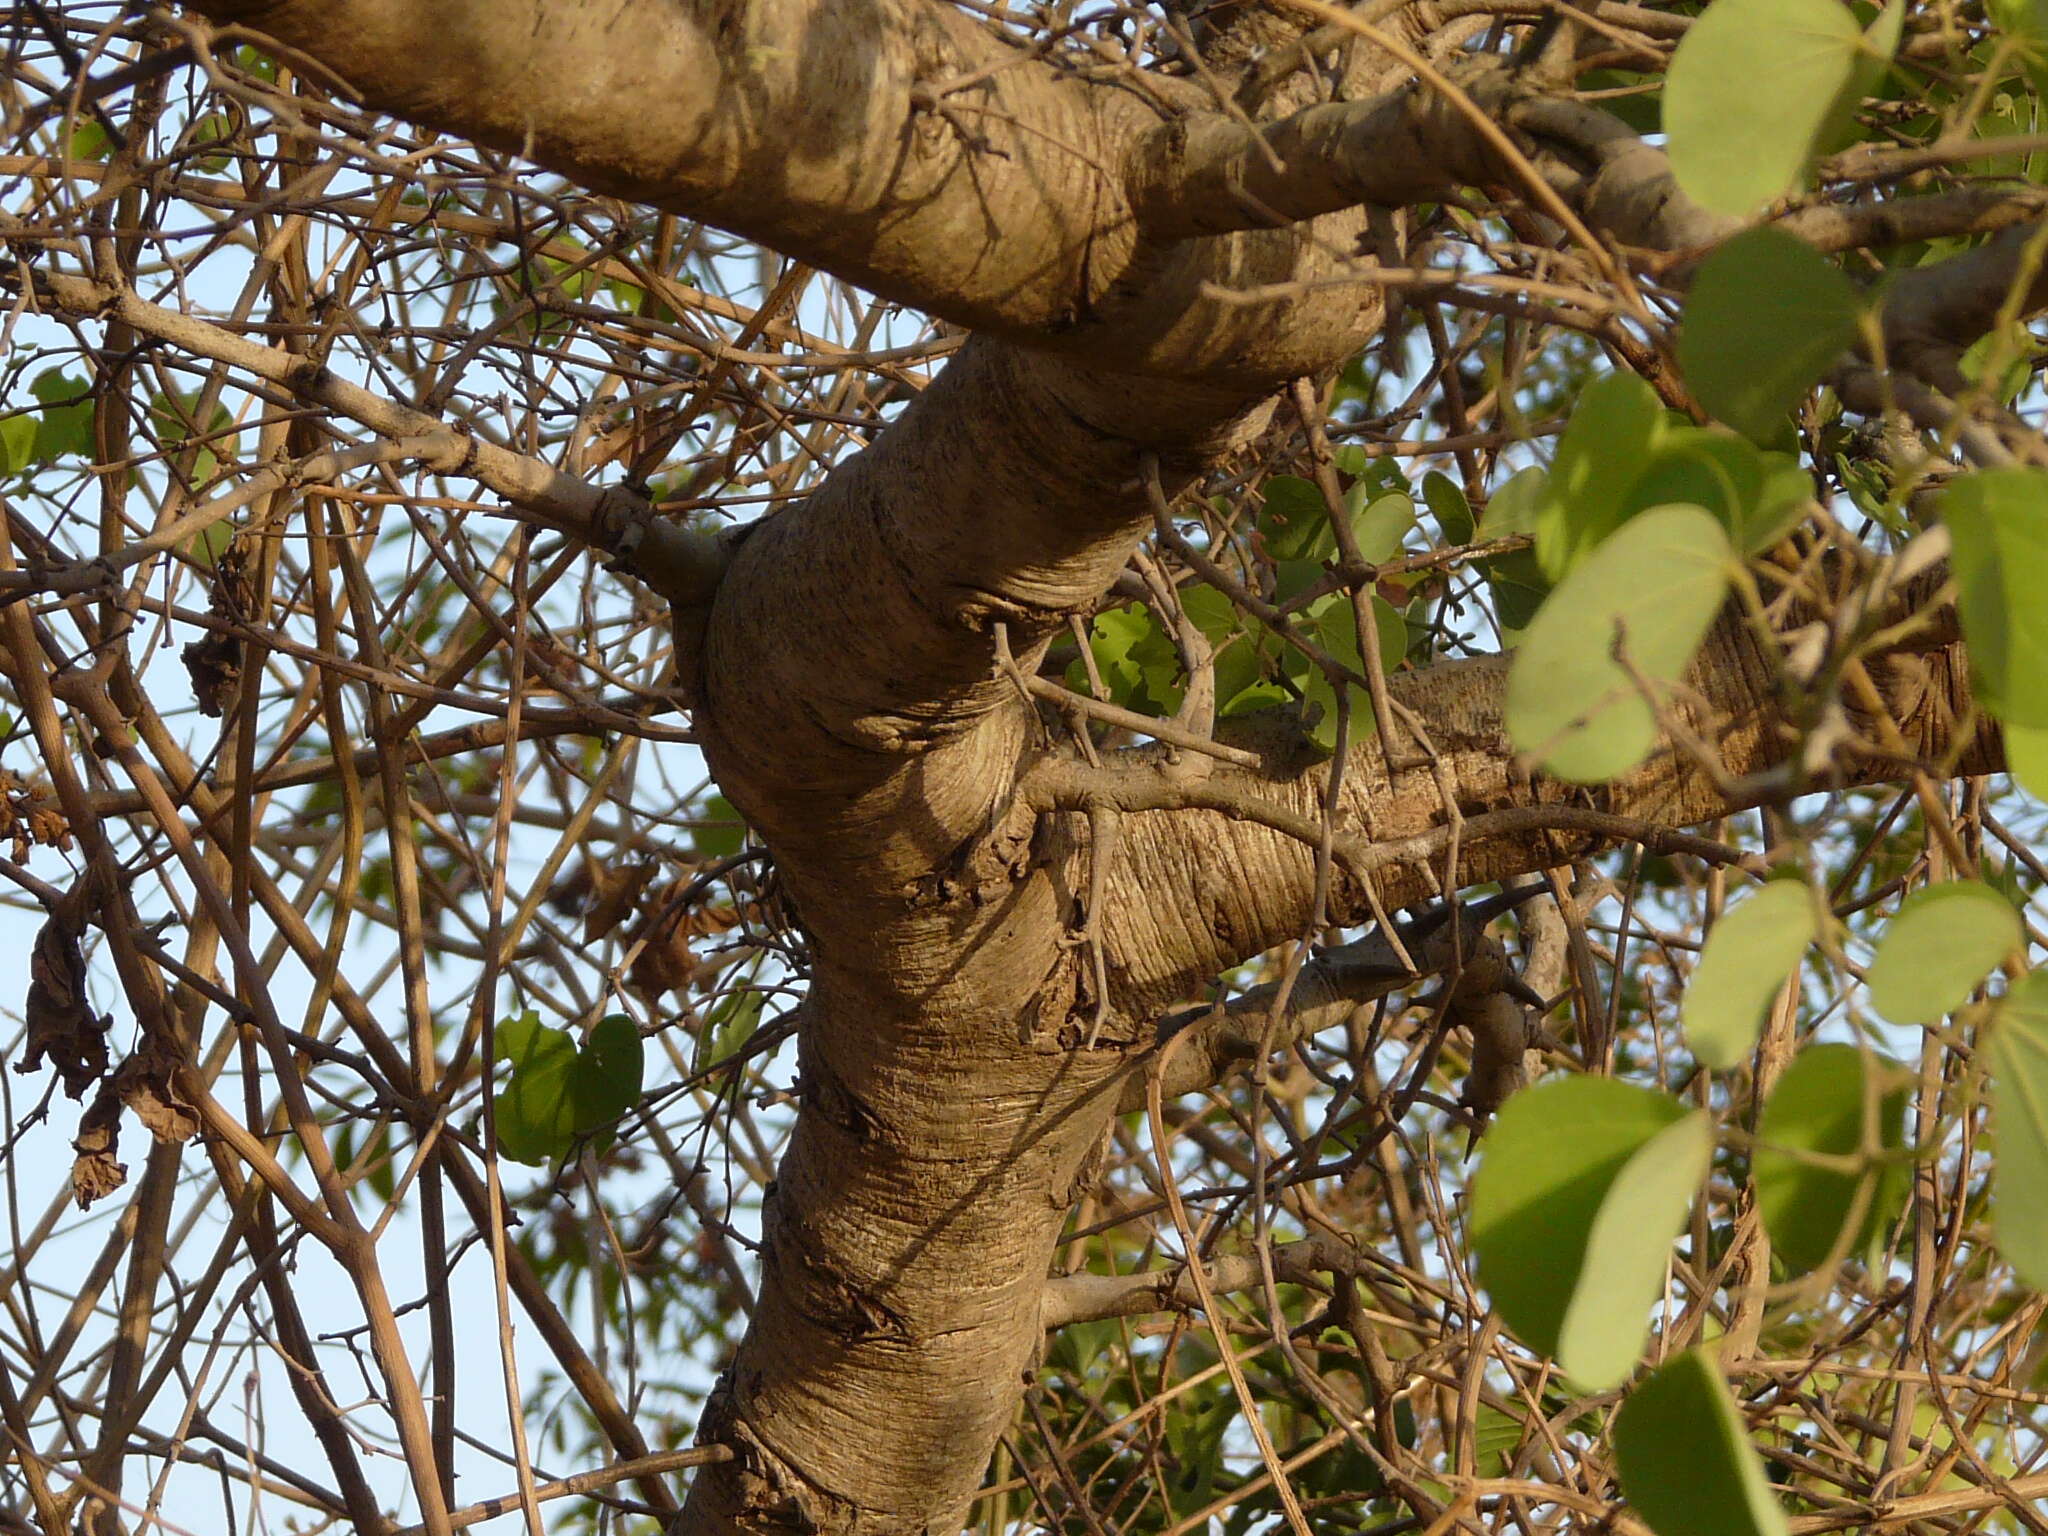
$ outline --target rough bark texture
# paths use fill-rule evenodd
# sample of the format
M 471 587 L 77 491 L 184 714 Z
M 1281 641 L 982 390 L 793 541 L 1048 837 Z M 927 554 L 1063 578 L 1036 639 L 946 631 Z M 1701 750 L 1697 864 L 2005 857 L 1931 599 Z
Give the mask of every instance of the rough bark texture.
M 745 539 L 708 610 L 680 613 L 701 737 L 720 783 L 771 847 L 817 963 L 801 1037 L 801 1115 L 770 1206 L 757 1312 L 703 1433 L 739 1456 L 696 1473 L 684 1528 L 904 1532 L 955 1530 L 1039 1346 L 1046 1265 L 1070 1202 L 1161 1008 L 1198 994 L 1216 972 L 1304 932 L 1316 905 L 1313 850 L 1232 810 L 1244 796 L 1317 819 L 1329 768 L 1269 742 L 1260 767 L 1176 780 L 1152 754 L 1118 770 L 1131 801 L 1103 915 L 1112 1023 L 1091 1051 L 1080 947 L 1091 845 L 1077 814 L 1021 797 L 1049 738 L 997 662 L 998 629 L 1027 674 L 1049 635 L 1108 588 L 1151 519 L 1144 477 L 1156 459 L 1169 494 L 1257 431 L 1279 386 L 1355 354 L 1381 317 L 1378 287 L 1329 283 L 1368 227 L 1361 201 L 1412 202 L 1462 182 L 1512 179 L 1461 113 L 1370 49 L 1351 47 L 1344 104 L 1281 91 L 1252 104 L 1285 154 L 1270 162 L 1241 118 L 1184 78 L 1142 95 L 1002 46 L 958 12 L 913 0 L 201 0 L 197 12 L 261 30 L 320 63 L 369 104 L 519 152 L 593 187 L 711 222 L 982 332 L 877 444 Z M 1551 806 L 1680 827 L 1786 792 L 1781 700 L 1756 642 L 1730 627 L 1699 666 L 1697 723 L 1750 792 L 1732 797 L 1675 747 L 1595 799 L 1520 774 L 1501 725 L 1501 664 L 1447 665 L 1394 684 L 1426 726 L 1463 818 Z M 1447 820 L 1437 771 L 1387 773 L 1372 743 L 1347 762 L 1336 833 L 1354 857 L 1330 917 L 1361 918 L 1368 870 L 1391 909 L 1442 882 Z M 1660 176 L 1655 154 L 1612 155 L 1595 178 L 1582 141 L 1551 178 L 1633 241 L 1698 230 L 1621 184 Z M 1969 702 L 1958 647 L 1900 659 L 1887 676 L 1923 755 L 1941 756 Z M 1466 839 L 1451 884 L 1497 879 L 1563 862 L 1596 839 L 1533 813 Z M 1446 59 L 1462 33 L 1415 5 L 1399 24 Z M 1302 285 L 1268 303 L 1221 303 L 1204 286 Z M 1874 777 L 1888 764 L 1843 759 L 1839 777 Z M 1278 47 L 1300 28 L 1254 11 Z

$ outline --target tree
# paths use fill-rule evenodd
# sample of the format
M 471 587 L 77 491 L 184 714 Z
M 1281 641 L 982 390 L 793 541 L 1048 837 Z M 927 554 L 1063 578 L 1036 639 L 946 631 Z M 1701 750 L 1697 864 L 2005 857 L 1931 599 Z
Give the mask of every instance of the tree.
M 2034 581 L 2048 510 L 2031 315 L 2048 304 L 2037 128 L 2048 13 L 2032 2 L 1385 0 L 1008 8 L 964 0 L 194 0 L 182 10 L 31 3 L 12 20 L 0 664 L 9 688 L 6 875 L 36 915 L 8 1139 L 17 1247 L 4 1395 L 14 1521 L 112 1532 L 191 1507 L 201 1473 L 353 1530 L 447 1532 L 510 1509 L 689 1531 L 1532 1529 L 2041 1528 L 2043 1358 L 2028 1341 L 2048 1269 L 2048 991 L 2033 972 L 2040 811 L 2004 773 L 2048 793 L 2048 638 Z M 298 1420 L 318 1473 L 218 1402 L 248 1346 L 279 1362 L 262 1412 Z M 44 1212 L 22 1206 L 65 1132 L 57 1088 L 82 1101 L 69 1180 Z M 484 1402 L 457 1338 L 489 1311 L 503 1401 Z M 87 1259 L 61 1223 L 70 1199 L 103 1215 Z

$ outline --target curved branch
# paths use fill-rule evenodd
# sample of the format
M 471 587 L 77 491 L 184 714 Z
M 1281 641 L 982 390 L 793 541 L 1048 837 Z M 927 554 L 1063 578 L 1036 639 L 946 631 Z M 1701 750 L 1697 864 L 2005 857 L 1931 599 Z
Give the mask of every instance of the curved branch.
M 1347 764 L 1337 839 L 1367 853 L 1359 867 L 1389 910 L 1462 886 L 1543 870 L 1636 835 L 1631 826 L 1684 827 L 1794 795 L 1807 788 L 1780 700 L 1778 673 L 1746 627 L 1724 618 L 1688 677 L 1690 699 L 1672 710 L 1685 735 L 1711 743 L 1719 762 L 1707 763 L 1669 738 L 1634 772 L 1596 791 L 1524 772 L 1503 721 L 1508 657 L 1449 663 L 1388 679 L 1396 701 L 1427 720 L 1462 821 L 1454 837 L 1435 772 L 1425 767 L 1387 775 L 1376 741 L 1358 745 Z M 1126 814 L 1102 929 L 1119 1004 L 1135 1016 L 1158 1012 L 1200 992 L 1212 977 L 1306 930 L 1314 909 L 1314 851 L 1269 826 L 1207 810 Z M 2000 742 L 1973 709 L 1963 646 L 1952 637 L 1918 650 L 1898 649 L 1865 664 L 1904 741 L 1905 757 L 1847 746 L 1826 769 L 1828 784 L 1880 783 L 1922 762 L 1967 775 L 2001 770 Z M 1211 778 L 1312 823 L 1320 814 L 1328 767 L 1276 764 L 1258 776 L 1220 767 Z M 1363 879 L 1346 879 L 1334 921 L 1357 923 L 1370 915 Z M 1444 868 L 1455 845 L 1457 868 Z M 1868 723 L 1851 709 L 1848 724 Z
M 1068 321 L 1133 243 L 1132 223 L 1105 157 L 1104 116 L 1124 121 L 1150 110 L 1123 91 L 1095 87 L 1005 42 L 951 6 L 882 0 L 192 0 L 191 8 L 216 21 L 255 28 L 318 61 L 369 106 L 521 155 L 594 189 L 726 228 L 896 299 L 979 328 L 1016 332 Z

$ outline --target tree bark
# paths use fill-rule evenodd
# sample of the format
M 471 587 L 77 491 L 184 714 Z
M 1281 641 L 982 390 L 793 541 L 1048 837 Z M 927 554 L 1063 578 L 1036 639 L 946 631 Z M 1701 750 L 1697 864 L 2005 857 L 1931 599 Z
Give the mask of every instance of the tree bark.
M 1351 270 L 1371 198 L 1394 206 L 1509 174 L 1465 113 L 1360 64 L 1373 95 L 1338 103 L 1274 93 L 1252 127 L 1190 81 L 1161 78 L 1144 94 L 1005 45 L 949 6 L 870 0 L 200 0 L 199 13 L 260 29 L 321 64 L 368 104 L 520 153 L 596 189 L 713 223 L 980 332 L 878 442 L 744 538 L 709 605 L 677 613 L 699 736 L 719 782 L 771 849 L 815 961 L 800 1039 L 800 1113 L 767 1212 L 759 1305 L 701 1432 L 738 1454 L 695 1473 L 684 1528 L 889 1533 L 957 1530 L 1041 1342 L 1047 1264 L 1069 1207 L 1132 1075 L 1150 1069 L 1156 1016 L 1235 964 L 1305 932 L 1316 909 L 1315 851 L 1283 827 L 1318 823 L 1330 770 L 1283 733 L 1246 738 L 1260 765 L 1193 775 L 1159 751 L 1129 755 L 1049 800 L 1034 799 L 1058 753 L 1036 706 L 1018 695 L 1053 632 L 1107 589 L 1152 521 L 1144 479 L 1156 462 L 1170 496 L 1259 432 L 1279 385 L 1355 355 L 1381 320 L 1383 291 Z M 1696 667 L 1685 722 L 1719 751 L 1722 778 L 1670 741 L 1634 775 L 1596 795 L 1523 774 L 1501 726 L 1502 660 L 1448 664 L 1390 682 L 1425 725 L 1436 764 L 1389 775 L 1375 742 L 1352 749 L 1337 807 L 1337 923 L 1443 891 L 1565 863 L 1635 823 L 1654 833 L 1798 791 L 1775 658 L 1731 622 Z M 1996 743 L 1956 738 L 1971 712 L 1961 647 L 1952 641 L 1885 659 L 1873 679 L 1907 733 L 1903 755 L 1842 755 L 1826 767 L 1839 783 L 1898 773 L 1906 757 L 1991 769 Z M 1580 121 L 1546 165 L 1560 185 L 1632 241 L 1689 237 L 1703 227 L 1657 191 L 1656 152 L 1602 141 Z M 1076 797 L 1125 812 L 1098 925 L 1112 994 L 1093 997 L 1083 934 L 1095 843 Z M 1472 80 L 1467 100 L 1505 102 L 1505 82 Z M 1950 321 L 1990 323 L 1982 303 L 1957 302 Z M 1213 288 L 1287 292 L 1234 303 Z

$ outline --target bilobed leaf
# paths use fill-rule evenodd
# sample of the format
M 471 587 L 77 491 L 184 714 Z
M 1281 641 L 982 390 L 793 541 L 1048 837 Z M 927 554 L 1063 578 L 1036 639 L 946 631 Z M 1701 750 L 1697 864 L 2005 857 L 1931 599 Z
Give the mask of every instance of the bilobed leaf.
M 1538 1084 L 1510 1098 L 1486 1136 L 1484 1159 L 1473 1182 L 1471 1232 L 1480 1278 L 1505 1323 L 1528 1344 L 1547 1355 L 1558 1356 L 1575 1295 L 1584 1277 L 1602 1204 L 1631 1160 L 1685 1114 L 1680 1105 L 1666 1096 L 1607 1078 L 1565 1077 Z
M 1633 373 L 1613 373 L 1595 379 L 1582 390 L 1556 453 L 1533 524 L 1538 558 L 1547 577 L 1560 580 L 1622 524 L 1627 512 L 1625 496 L 1665 431 L 1665 410 L 1652 389 Z
M 636 1027 L 624 1014 L 599 1019 L 580 1048 L 569 1032 L 541 1024 L 536 1014 L 530 1011 L 499 1022 L 494 1039 L 494 1057 L 511 1065 L 510 1077 L 492 1101 L 499 1145 L 503 1154 L 521 1163 L 542 1164 L 567 1154 L 578 1138 L 609 1127 L 639 1100 L 644 1070 L 644 1049 Z
M 1629 1503 L 1658 1536 L 1785 1536 L 1788 1526 L 1713 1356 L 1702 1348 L 1672 1357 L 1636 1387 L 1615 1418 L 1613 1433 L 1619 1481 Z
M 1672 169 L 1683 190 L 1711 211 L 1741 217 L 1794 189 L 1843 116 L 1874 81 L 1873 69 L 1889 58 L 1902 16 L 1882 15 L 1867 39 L 1849 10 L 1835 0 L 1714 0 L 1688 31 L 1672 59 L 1664 95 L 1663 118 Z
M 1810 392 L 1857 333 L 1859 303 L 1856 289 L 1833 265 L 1804 242 L 1770 227 L 1741 233 L 1721 246 L 1701 265 L 1687 297 L 1677 355 L 1688 386 L 1711 414 L 1752 439 L 1763 440 L 1778 432 L 1787 414 Z
M 1663 1292 L 1671 1243 L 1684 1225 L 1694 1193 L 1710 1167 L 1714 1142 L 1712 1121 L 1705 1111 L 1695 1111 L 1658 1132 L 1626 1161 L 1602 1200 L 1587 1239 L 1583 1264 L 1561 1327 L 1557 1359 L 1570 1379 L 1590 1390 L 1607 1390 L 1625 1379 L 1640 1357 L 1651 1310 Z
M 1586 783 L 1606 781 L 1632 769 L 1654 746 L 1658 733 L 1655 714 L 1630 674 L 1614 658 L 1618 642 L 1633 671 L 1654 686 L 1671 684 L 1683 674 L 1723 602 L 1733 555 L 1721 523 L 1698 506 L 1680 505 L 1655 508 L 1626 522 L 1552 592 L 1523 638 L 1509 676 L 1505 715 L 1513 744 L 1560 778 Z
M 1759 1210 L 1777 1254 L 1795 1275 L 1817 1269 L 1837 1250 L 1854 1253 L 1892 1220 L 1908 1189 L 1905 1165 L 1896 1159 L 1864 1158 L 1867 1107 L 1876 1111 L 1872 1145 L 1887 1152 L 1903 1147 L 1903 1116 L 1908 1078 L 1894 1061 L 1849 1044 L 1826 1043 L 1808 1047 L 1793 1059 L 1771 1094 L 1760 1119 L 1752 1168 Z M 1811 1156 L 1863 1159 L 1854 1170 L 1820 1165 Z M 1856 1217 L 1856 1229 L 1843 1244 L 1844 1228 Z
M 1681 1019 L 1690 1050 L 1704 1065 L 1721 1071 L 1738 1065 L 1754 1047 L 1770 1007 L 1816 934 L 1813 897 L 1802 880 L 1773 880 L 1723 915 L 1714 926 L 1681 1003 Z
M 2048 729 L 2048 601 L 2043 601 L 2041 583 L 2048 566 L 2048 472 L 2024 467 L 1976 472 L 1952 479 L 1941 500 L 1941 516 L 1952 538 L 1951 569 L 1958 588 L 1957 606 L 1966 639 L 1977 696 L 2004 722 Z
M 2028 1285 L 2048 1292 L 2048 971 L 2037 970 L 2024 977 L 2003 1000 L 1991 1034 L 1992 1103 L 1998 1152 L 1993 1167 L 1992 1212 L 1998 1247 Z
M 1929 1024 L 1962 1006 L 1993 968 L 2021 945 L 2022 933 L 2018 914 L 2008 901 L 1990 888 L 1975 882 L 1948 882 L 1916 892 L 1906 900 L 1886 930 L 1866 975 L 1874 1010 L 1895 1024 Z

